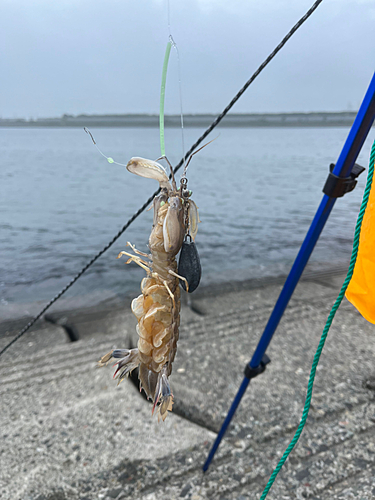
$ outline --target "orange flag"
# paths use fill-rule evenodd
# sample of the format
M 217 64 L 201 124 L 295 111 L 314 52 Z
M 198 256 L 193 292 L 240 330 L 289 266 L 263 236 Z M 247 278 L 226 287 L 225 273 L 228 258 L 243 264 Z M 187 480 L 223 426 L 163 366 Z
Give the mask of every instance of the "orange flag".
M 359 241 L 358 252 L 353 275 L 346 291 L 346 297 L 358 310 L 366 320 L 375 324 L 375 189 L 372 185 L 362 224 Z

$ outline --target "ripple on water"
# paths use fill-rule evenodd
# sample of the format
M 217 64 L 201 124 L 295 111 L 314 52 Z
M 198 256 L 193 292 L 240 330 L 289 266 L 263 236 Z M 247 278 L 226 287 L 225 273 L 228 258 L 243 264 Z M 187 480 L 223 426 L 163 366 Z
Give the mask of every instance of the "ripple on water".
M 0 207 L 2 212 L 0 261 L 2 282 L 1 298 L 6 301 L 49 300 L 112 238 L 156 188 L 154 181 L 133 176 L 122 168 L 110 168 L 78 129 L 4 129 L 4 155 L 14 162 L 7 164 L 7 175 L 0 173 L 2 192 Z M 193 191 L 193 198 L 199 207 L 201 222 L 196 242 L 201 256 L 203 272 L 202 284 L 288 272 L 320 201 L 329 163 L 336 161 L 339 153 L 336 145 L 345 143 L 346 129 L 227 129 L 222 126 L 220 137 L 196 156 L 189 167 L 189 186 Z M 72 296 L 101 290 L 120 295 L 138 289 L 144 271 L 115 259 L 128 240 L 145 252 L 152 223 L 152 212 L 142 214 L 127 231 L 71 290 Z M 313 262 L 340 262 L 349 259 L 353 232 L 365 180 L 360 178 L 358 188 L 337 203 L 312 257 Z M 95 136 L 112 156 L 124 159 L 124 151 L 129 151 L 129 156 L 157 157 L 159 149 L 158 129 L 98 129 Z M 172 129 L 168 131 L 170 138 L 170 158 L 174 164 L 179 160 L 180 131 Z M 358 162 L 366 166 L 371 145 L 367 140 Z M 201 131 L 186 128 L 186 143 L 193 143 Z

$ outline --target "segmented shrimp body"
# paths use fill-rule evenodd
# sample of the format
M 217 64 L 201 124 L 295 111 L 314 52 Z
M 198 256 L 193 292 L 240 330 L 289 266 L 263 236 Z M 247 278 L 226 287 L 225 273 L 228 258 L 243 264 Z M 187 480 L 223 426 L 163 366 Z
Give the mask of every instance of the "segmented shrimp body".
M 150 255 L 140 252 L 128 243 L 135 253 L 121 252 L 118 257 L 125 255 L 130 257 L 126 263 L 135 262 L 147 271 L 147 275 L 141 282 L 141 294 L 132 301 L 131 308 L 137 320 L 138 345 L 136 349 L 117 349 L 103 356 L 99 362 L 100 366 L 106 365 L 111 358 L 119 358 L 115 375 L 119 382 L 129 374 L 134 368 L 139 367 L 139 378 L 146 395 L 154 401 L 153 412 L 157 404 L 160 417 L 164 420 L 168 411 L 172 410 L 173 398 L 169 382 L 173 362 L 176 354 L 180 320 L 180 295 L 179 280 L 184 280 L 187 289 L 189 287 L 186 279 L 178 275 L 176 257 L 181 248 L 185 236 L 188 232 L 195 238 L 198 216 L 197 209 L 183 181 L 178 190 L 173 176 L 171 185 L 163 168 L 156 162 L 139 158 L 132 158 L 127 165 L 128 170 L 141 176 L 154 178 L 159 181 L 161 192 L 153 201 L 154 215 L 153 226 L 149 240 Z

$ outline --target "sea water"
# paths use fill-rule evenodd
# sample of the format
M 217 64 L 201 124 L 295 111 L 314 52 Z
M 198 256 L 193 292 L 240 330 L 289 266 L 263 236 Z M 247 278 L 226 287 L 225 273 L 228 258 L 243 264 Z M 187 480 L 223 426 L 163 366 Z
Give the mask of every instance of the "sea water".
M 21 304 L 47 301 L 60 291 L 90 259 L 108 243 L 133 214 L 158 187 L 156 181 L 135 176 L 120 166 L 108 163 L 99 153 L 81 128 L 13 128 L 0 130 L 0 291 L 1 311 Z M 209 136 L 217 139 L 192 158 L 187 175 L 193 199 L 199 208 L 201 222 L 196 240 L 203 271 L 201 285 L 284 274 L 289 271 L 322 197 L 322 190 L 331 162 L 336 162 L 348 133 L 346 128 L 221 128 Z M 138 290 L 144 271 L 135 264 L 125 265 L 125 257 L 117 261 L 116 257 L 129 241 L 142 251 L 146 251 L 152 224 L 152 210 L 143 213 L 120 238 L 77 282 L 67 294 L 75 303 L 85 297 L 92 302 L 123 296 Z M 363 173 L 356 190 L 337 201 L 311 259 L 313 267 L 335 266 L 349 261 L 355 223 L 367 175 Z M 99 128 L 91 130 L 100 148 L 119 163 L 126 163 L 133 155 L 156 159 L 160 153 L 158 130 L 153 128 Z M 166 151 L 171 163 L 176 164 L 182 156 L 181 133 L 178 129 L 166 129 Z M 191 145 L 204 130 L 188 127 L 185 131 L 185 144 Z M 372 137 L 366 141 L 357 162 L 367 167 Z

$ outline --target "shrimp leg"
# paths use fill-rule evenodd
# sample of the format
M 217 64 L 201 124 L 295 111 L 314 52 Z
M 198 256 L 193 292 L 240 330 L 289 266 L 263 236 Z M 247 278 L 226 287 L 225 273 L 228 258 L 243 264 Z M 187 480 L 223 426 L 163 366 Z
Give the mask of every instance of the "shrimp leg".
M 147 262 L 146 262 L 139 257 L 135 255 L 133 255 L 127 252 L 123 251 L 121 251 L 118 256 L 117 258 L 121 258 L 122 255 L 125 255 L 130 257 L 126 263 L 134 262 L 137 264 L 149 273 L 151 273 L 151 270 Z
M 150 254 L 147 254 L 136 249 L 134 245 L 133 245 L 128 241 L 126 244 L 126 246 L 130 246 L 134 253 L 141 256 L 145 257 L 150 258 Z

